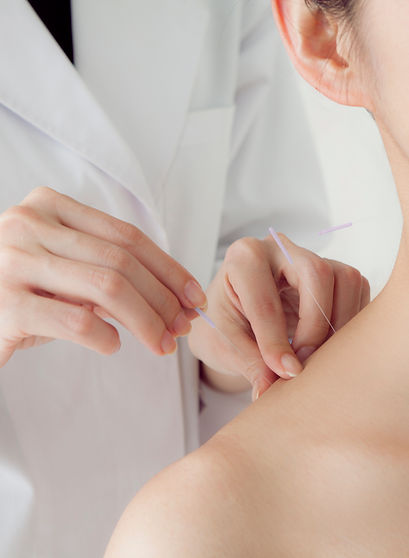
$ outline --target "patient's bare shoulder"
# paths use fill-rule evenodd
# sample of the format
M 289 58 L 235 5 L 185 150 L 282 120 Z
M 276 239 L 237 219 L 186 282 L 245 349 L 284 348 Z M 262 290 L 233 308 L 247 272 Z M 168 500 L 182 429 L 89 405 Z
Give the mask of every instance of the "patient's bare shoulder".
M 389 357 L 378 351 L 375 358 L 370 359 L 370 351 L 363 354 L 362 331 L 365 331 L 365 347 L 383 346 L 384 331 L 378 329 L 376 315 L 369 320 L 364 310 L 353 323 L 345 327 L 316 352 L 302 374 L 292 382 L 277 382 L 254 404 L 228 424 L 202 448 L 168 468 L 146 485 L 131 503 L 119 524 L 105 558 L 200 558 L 204 557 L 231 558 L 400 558 L 409 554 L 409 429 L 408 392 L 402 392 L 392 374 L 385 374 Z M 401 374 L 407 374 L 405 362 Z M 376 325 L 371 330 L 366 322 Z
M 220 558 L 270 558 L 276 556 L 282 558 L 345 558 L 388 558 L 404 556 L 409 544 L 409 532 L 406 519 L 409 511 L 409 460 L 405 453 L 372 445 L 359 447 L 342 439 L 306 438 L 303 429 L 269 423 L 258 433 L 266 416 L 256 408 L 246 413 L 244 429 L 240 417 L 225 428 L 204 447 L 168 468 L 142 489 L 128 508 L 117 529 L 105 558 L 133 558 L 137 557 L 198 558 L 213 556 Z
M 251 511 L 251 492 L 252 480 L 243 474 L 243 455 L 229 443 L 224 449 L 220 447 L 204 447 L 164 470 L 147 484 L 136 496 L 127 508 L 116 529 L 104 558 L 159 558 L 194 558 L 257 556 L 243 547 L 243 541 L 252 539 L 251 524 L 258 521 Z

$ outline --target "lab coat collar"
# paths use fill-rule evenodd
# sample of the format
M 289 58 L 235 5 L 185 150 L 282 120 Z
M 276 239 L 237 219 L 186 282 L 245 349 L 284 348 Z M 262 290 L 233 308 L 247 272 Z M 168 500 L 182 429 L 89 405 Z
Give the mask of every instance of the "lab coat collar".
M 0 21 L 0 103 L 51 137 L 75 151 L 130 190 L 145 206 L 155 219 L 159 219 L 152 194 L 136 155 L 120 135 L 96 101 L 75 69 L 26 0 L 3 0 Z M 162 144 L 162 158 L 161 165 L 163 169 L 170 165 L 183 126 L 189 99 L 185 93 L 194 82 L 200 50 L 196 45 L 196 56 L 193 61 L 189 48 L 185 48 L 186 60 L 182 56 L 181 46 L 196 36 L 200 46 L 205 28 L 205 18 L 191 17 L 198 14 L 192 6 L 196 3 L 178 0 L 180 14 L 185 18 L 177 28 L 171 27 L 168 36 L 161 37 L 167 53 L 165 63 L 177 60 L 177 70 L 183 69 L 184 61 L 191 60 L 184 75 L 179 70 L 178 77 L 179 96 L 174 83 L 170 84 L 172 95 L 164 95 L 164 103 L 168 103 L 166 113 L 168 117 L 163 126 L 174 132 L 167 134 L 168 142 Z M 193 19 L 201 24 L 192 30 L 189 26 Z M 184 29 L 189 29 L 188 33 L 184 34 Z
M 156 198 L 162 196 L 169 170 L 177 150 L 191 103 L 193 88 L 197 80 L 202 86 L 204 72 L 199 70 L 200 59 L 204 45 L 204 32 L 208 28 L 210 0 L 164 0 L 101 2 L 97 0 L 73 0 L 74 23 L 77 64 L 80 74 L 87 77 L 90 89 L 94 92 L 107 112 L 117 124 L 120 132 L 139 159 L 148 183 Z M 98 9 L 98 17 L 93 13 Z

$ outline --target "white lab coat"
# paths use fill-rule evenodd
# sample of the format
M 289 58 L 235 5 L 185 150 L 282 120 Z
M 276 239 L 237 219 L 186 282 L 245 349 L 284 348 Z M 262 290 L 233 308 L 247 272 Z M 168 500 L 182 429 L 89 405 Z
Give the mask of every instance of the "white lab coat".
M 0 0 L 0 211 L 18 202 L 37 185 L 47 185 L 140 227 L 206 285 L 227 243 L 244 234 L 264 235 L 270 222 L 278 228 L 307 230 L 325 222 L 321 178 L 293 75 L 274 29 L 268 0 L 153 0 L 73 0 L 73 24 L 76 65 L 74 69 L 26 0 Z M 17 353 L 0 372 L 0 557 L 85 558 L 100 556 L 123 508 L 140 486 L 161 468 L 198 446 L 198 376 L 196 362 L 183 344 L 177 355 L 157 358 L 121 329 L 122 347 L 120 353 L 107 358 L 64 341 Z

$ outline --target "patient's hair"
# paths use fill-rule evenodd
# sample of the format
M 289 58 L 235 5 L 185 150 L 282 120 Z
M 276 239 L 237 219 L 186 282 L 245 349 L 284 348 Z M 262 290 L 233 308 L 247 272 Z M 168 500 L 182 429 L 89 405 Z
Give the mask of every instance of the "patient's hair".
M 360 50 L 359 46 L 360 41 L 357 29 L 358 12 L 363 6 L 365 0 L 304 0 L 307 7 L 313 10 L 321 10 L 322 12 L 335 19 L 342 25 L 342 33 L 349 38 L 351 53 L 354 49 L 358 53 Z
M 357 7 L 359 0 L 305 0 L 307 6 L 312 7 L 316 7 L 334 16 L 334 17 L 351 20 L 353 18 L 354 12 Z

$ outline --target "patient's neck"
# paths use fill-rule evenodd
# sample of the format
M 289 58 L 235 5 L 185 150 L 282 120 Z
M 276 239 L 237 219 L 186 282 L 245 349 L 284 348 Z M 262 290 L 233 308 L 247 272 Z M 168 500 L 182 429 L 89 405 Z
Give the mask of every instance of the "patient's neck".
M 282 431 L 284 436 L 293 426 L 302 431 L 302 440 L 310 440 L 323 431 L 324 439 L 330 432 L 330 439 L 347 440 L 349 445 L 355 438 L 358 447 L 368 445 L 372 439 L 385 439 L 387 443 L 407 444 L 409 437 L 409 343 L 406 336 L 409 326 L 409 162 L 394 149 L 388 149 L 405 220 L 400 250 L 390 281 L 373 302 L 342 328 L 308 359 L 304 372 L 290 382 L 278 380 L 254 405 L 262 411 L 260 417 L 270 417 L 278 432 Z M 249 427 L 247 441 L 253 436 L 258 445 L 265 443 L 268 449 L 271 438 L 270 428 L 261 441 Z M 246 433 L 245 413 L 240 428 Z
M 409 158 L 400 148 L 391 136 L 380 127 L 381 132 L 391 166 L 401 206 L 403 218 L 403 227 L 398 255 L 390 279 L 384 289 L 372 303 L 334 337 L 333 342 L 323 347 L 322 360 L 317 358 L 317 370 L 323 365 L 323 375 L 332 366 L 334 370 L 334 376 L 328 380 L 337 398 L 345 398 L 345 407 L 354 417 L 354 423 L 360 414 L 366 432 L 372 428 L 399 437 L 407 443 L 409 436 L 409 346 L 407 335 L 409 327 Z M 362 399 L 354 400 L 357 393 L 361 395 Z
M 403 225 L 401 241 L 397 258 L 390 280 L 384 290 L 384 295 L 388 294 L 388 297 L 397 297 L 400 301 L 398 312 L 406 314 L 409 310 L 409 157 L 402 150 L 384 126 L 378 122 L 379 127 L 388 156 L 395 182 L 401 206 L 403 218 Z

